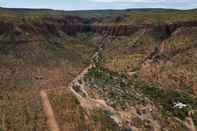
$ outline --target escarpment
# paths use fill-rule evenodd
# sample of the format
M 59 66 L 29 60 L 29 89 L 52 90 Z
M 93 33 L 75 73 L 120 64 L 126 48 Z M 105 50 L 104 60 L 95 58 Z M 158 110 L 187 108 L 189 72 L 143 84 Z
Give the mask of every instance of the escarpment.
M 162 39 L 164 39 L 168 37 L 177 29 L 181 27 L 193 27 L 197 26 L 197 21 L 175 22 L 176 23 L 166 24 L 143 24 L 139 25 L 127 24 L 102 24 L 98 23 L 93 19 L 82 18 L 75 16 L 67 16 L 65 17 L 61 17 L 57 18 L 53 17 L 45 17 L 38 20 L 31 20 L 23 18 L 18 22 L 0 20 L 0 35 L 2 35 L 1 39 L 0 40 L 8 40 L 9 42 L 9 39 L 3 39 L 8 37 L 9 34 L 9 38 L 16 41 L 19 40 L 26 39 L 28 35 L 29 36 L 33 36 L 44 35 L 53 35 L 59 37 L 60 37 L 65 34 L 74 36 L 78 33 L 85 33 L 89 32 L 101 34 L 105 34 L 115 36 L 126 36 L 135 33 L 136 31 L 143 30 L 148 31 L 154 34 L 157 38 Z M 35 35 L 30 35 L 33 34 Z

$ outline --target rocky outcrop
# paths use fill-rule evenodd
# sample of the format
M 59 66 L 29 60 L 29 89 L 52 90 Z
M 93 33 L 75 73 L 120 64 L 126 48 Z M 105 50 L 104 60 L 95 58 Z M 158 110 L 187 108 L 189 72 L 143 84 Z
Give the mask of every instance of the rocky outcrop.
M 143 29 L 151 31 L 154 35 L 160 39 L 163 39 L 170 36 L 177 28 L 184 27 L 190 27 L 197 26 L 197 21 L 178 22 L 170 24 L 166 24 L 156 25 L 152 24 L 136 25 L 121 25 L 115 24 L 117 25 L 110 24 L 112 25 L 106 24 L 95 24 L 95 20 L 82 18 L 75 16 L 67 16 L 65 17 L 45 17 L 35 21 L 36 20 L 28 20 L 22 19 L 19 23 L 15 23 L 11 21 L 7 21 L 1 20 L 0 23 L 1 27 L 0 28 L 0 35 L 4 34 L 11 35 L 13 39 L 17 37 L 25 37 L 26 34 L 31 33 L 44 35 L 51 34 L 57 36 L 61 36 L 62 33 L 69 35 L 75 35 L 78 33 L 87 32 L 91 32 L 101 34 L 106 34 L 116 36 L 124 36 L 129 35 L 139 30 Z
M 179 28 L 182 28 L 187 27 L 185 28 L 197 27 L 197 21 L 184 21 L 186 22 L 182 21 L 184 22 L 178 22 L 169 24 L 153 25 L 145 25 L 144 28 L 149 28 L 153 30 L 151 31 L 155 34 L 153 35 L 156 36 L 161 39 L 163 39 L 167 38 L 175 31 Z

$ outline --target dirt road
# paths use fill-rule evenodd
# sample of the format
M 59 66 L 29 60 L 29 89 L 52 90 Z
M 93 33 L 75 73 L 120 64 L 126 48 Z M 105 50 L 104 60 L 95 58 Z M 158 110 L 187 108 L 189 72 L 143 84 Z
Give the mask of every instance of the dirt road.
M 49 130 L 50 131 L 60 131 L 59 127 L 58 126 L 57 122 L 55 118 L 53 110 L 49 101 L 47 93 L 43 90 L 41 90 L 40 93 L 41 99 L 43 104 L 43 108 L 47 118 L 47 122 Z

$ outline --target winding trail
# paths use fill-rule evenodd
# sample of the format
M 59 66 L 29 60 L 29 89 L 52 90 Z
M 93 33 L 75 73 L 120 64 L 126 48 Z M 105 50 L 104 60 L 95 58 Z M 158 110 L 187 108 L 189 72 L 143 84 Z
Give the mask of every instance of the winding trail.
M 96 99 L 89 97 L 88 92 L 86 92 L 83 82 L 82 83 L 78 88 L 87 96 L 84 97 L 77 92 L 73 87 L 73 85 L 76 85 L 74 84 L 79 82 L 78 81 L 82 78 L 88 73 L 89 69 L 91 69 L 95 67 L 95 65 L 93 64 L 91 64 L 87 67 L 80 73 L 79 74 L 69 85 L 70 86 L 68 86 L 71 91 L 76 97 L 80 103 L 81 107 L 87 110 L 91 110 L 99 108 L 108 111 L 112 112 L 114 114 L 110 117 L 118 124 L 121 125 L 121 123 L 122 123 L 119 115 L 118 112 L 115 111 L 111 106 L 107 105 L 107 104 L 104 100 L 100 99 Z
M 54 112 L 51 105 L 46 91 L 45 90 L 41 90 L 40 93 L 41 99 L 43 106 L 44 111 L 46 115 L 48 128 L 49 128 L 49 131 L 60 131 L 60 129 L 57 122 L 55 118 Z M 70 89 L 80 102 L 84 100 L 83 97 L 82 97 L 76 92 L 75 91 L 72 87 L 74 82 L 75 82 L 81 79 L 81 77 L 82 77 L 86 74 L 87 74 L 89 69 L 93 68 L 95 66 L 94 64 L 90 64 L 89 66 L 82 70 L 82 72 L 81 72 L 72 80 L 67 87 Z M 95 52 L 92 58 L 92 59 L 98 55 L 98 52 Z M 103 43 L 103 41 L 104 41 L 106 37 L 104 37 L 102 41 L 99 43 Z M 88 103 L 90 102 L 86 102 L 84 103 Z M 50 90 L 52 89 L 47 89 Z M 65 88 L 64 86 L 63 88 Z M 81 105 L 83 105 L 82 103 Z
M 43 90 L 41 90 L 40 93 L 41 99 L 43 104 L 43 108 L 47 118 L 47 123 L 49 130 L 50 131 L 60 131 L 59 127 L 55 118 L 53 110 L 51 105 L 49 101 L 47 93 Z

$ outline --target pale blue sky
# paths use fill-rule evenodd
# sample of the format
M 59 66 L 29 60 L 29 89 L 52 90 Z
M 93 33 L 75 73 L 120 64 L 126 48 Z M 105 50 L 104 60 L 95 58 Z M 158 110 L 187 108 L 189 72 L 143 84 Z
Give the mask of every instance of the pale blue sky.
M 0 7 L 20 8 L 49 8 L 53 9 L 70 10 L 79 10 L 98 9 L 116 9 L 135 8 L 167 8 L 186 9 L 197 8 L 197 0 L 0 0 Z

